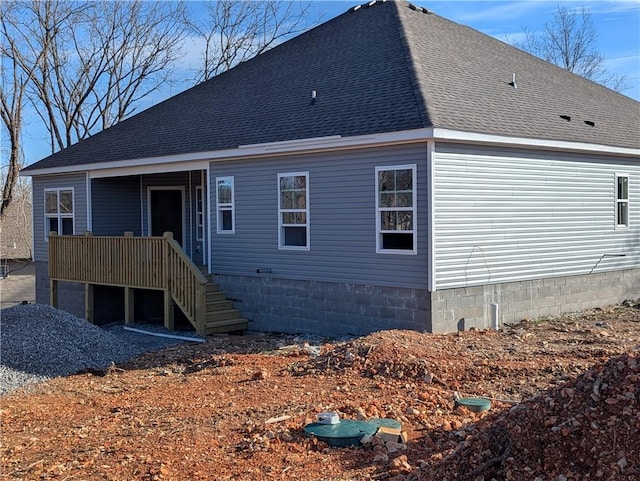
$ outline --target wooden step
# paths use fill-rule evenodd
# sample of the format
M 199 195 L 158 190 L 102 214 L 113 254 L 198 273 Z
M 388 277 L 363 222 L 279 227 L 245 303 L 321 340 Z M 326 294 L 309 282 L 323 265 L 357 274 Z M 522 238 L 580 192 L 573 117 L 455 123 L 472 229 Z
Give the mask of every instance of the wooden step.
M 225 293 L 221 291 L 216 291 L 218 292 L 212 292 L 206 293 L 206 297 L 205 297 L 207 305 L 208 304 L 214 302 L 222 301 L 226 300 L 226 295 Z
M 219 292 L 220 290 L 219 285 L 215 283 L 211 283 L 211 282 L 206 284 L 206 291 L 207 295 L 209 293 Z
M 224 298 L 221 300 L 210 301 L 207 297 L 206 308 L 206 312 L 208 313 L 231 310 L 233 309 L 233 301 Z
M 215 322 L 208 322 L 205 326 L 206 331 L 206 335 L 209 335 L 217 333 L 225 333 L 239 331 L 246 331 L 248 328 L 248 320 L 240 317 L 238 318 Z
M 239 309 L 229 309 L 227 310 L 215 311 L 211 312 L 207 312 L 206 317 L 207 323 L 221 321 L 236 319 L 241 317 Z

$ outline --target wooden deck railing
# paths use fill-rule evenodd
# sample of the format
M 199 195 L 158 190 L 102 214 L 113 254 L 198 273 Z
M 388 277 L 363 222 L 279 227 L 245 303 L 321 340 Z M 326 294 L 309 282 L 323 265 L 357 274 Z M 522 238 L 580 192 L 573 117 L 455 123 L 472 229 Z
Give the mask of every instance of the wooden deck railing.
M 57 281 L 83 282 L 87 285 L 99 284 L 125 287 L 125 319 L 131 318 L 132 297 L 130 297 L 129 288 L 160 289 L 165 292 L 165 326 L 173 328 L 172 301 L 177 304 L 199 333 L 203 333 L 206 320 L 205 305 L 206 286 L 207 280 L 196 266 L 173 238 L 171 233 L 165 233 L 163 237 L 135 237 L 130 233 L 125 233 L 125 237 L 107 236 L 94 236 L 88 233 L 84 236 L 61 236 L 51 233 L 49 239 L 49 276 L 51 284 L 51 305 L 57 305 Z

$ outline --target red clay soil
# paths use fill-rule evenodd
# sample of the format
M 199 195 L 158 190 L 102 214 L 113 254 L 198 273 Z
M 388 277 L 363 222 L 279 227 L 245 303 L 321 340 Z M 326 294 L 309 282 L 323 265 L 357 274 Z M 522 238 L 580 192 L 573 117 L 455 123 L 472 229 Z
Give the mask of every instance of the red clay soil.
M 113 367 L 102 373 L 82 374 L 56 379 L 28 391 L 11 393 L 0 400 L 2 419 L 1 480 L 406 480 L 533 480 L 640 480 L 640 305 L 626 305 L 506 326 L 500 331 L 471 331 L 450 335 L 423 334 L 407 331 L 384 331 L 347 342 L 323 345 L 319 355 L 306 345 L 282 346 L 281 336 L 212 337 L 205 344 L 180 346 L 140 357 L 125 365 Z M 323 411 L 338 412 L 343 420 L 382 417 L 399 419 L 408 437 L 407 443 L 385 443 L 376 439 L 365 446 L 334 448 L 304 435 L 303 427 Z M 479 414 L 455 405 L 455 395 L 491 397 L 491 409 Z

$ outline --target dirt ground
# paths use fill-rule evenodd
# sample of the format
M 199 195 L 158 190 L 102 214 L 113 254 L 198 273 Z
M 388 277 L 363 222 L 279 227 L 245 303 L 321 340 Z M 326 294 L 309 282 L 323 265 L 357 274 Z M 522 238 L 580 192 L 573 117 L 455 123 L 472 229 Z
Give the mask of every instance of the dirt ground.
M 428 480 L 640 480 L 640 304 L 629 302 L 624 305 L 539 320 L 526 320 L 516 326 L 506 326 L 500 331 L 471 331 L 448 335 L 421 334 L 407 331 L 380 332 L 346 342 L 316 346 L 301 344 L 284 345 L 282 336 L 213 336 L 205 344 L 177 346 L 101 372 L 79 374 L 42 384 L 33 392 L 16 392 L 1 398 L 2 436 L 0 480 Z M 391 418 L 401 421 L 407 442 L 385 442 L 377 438 L 362 446 L 335 448 L 305 435 L 303 427 L 325 411 L 338 412 L 342 419 Z M 455 395 L 491 397 L 491 409 L 480 414 L 455 405 Z

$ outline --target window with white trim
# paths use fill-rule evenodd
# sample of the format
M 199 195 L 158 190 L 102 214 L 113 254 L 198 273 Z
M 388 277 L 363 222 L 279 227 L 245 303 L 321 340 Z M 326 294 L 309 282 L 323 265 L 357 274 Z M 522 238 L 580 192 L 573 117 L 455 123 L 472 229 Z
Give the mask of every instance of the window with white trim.
M 231 234 L 235 233 L 235 212 L 234 189 L 234 176 L 229 176 L 227 177 L 217 177 L 216 180 L 217 217 L 217 233 L 226 233 Z
M 44 193 L 45 211 L 45 239 L 48 239 L 49 233 L 54 232 L 60 235 L 74 235 L 74 192 L 73 188 L 61 188 L 59 189 L 45 189 Z
M 629 223 L 629 176 L 626 174 L 616 174 L 616 216 L 616 227 L 628 227 Z
M 377 232 L 376 245 L 376 252 L 382 253 L 417 254 L 416 215 L 416 165 L 409 165 L 376 167 L 376 228 Z
M 195 190 L 196 200 L 196 204 L 195 208 L 196 214 L 196 241 L 202 241 L 204 237 L 204 209 L 203 186 L 196 186 Z
M 303 173 L 292 173 L 278 174 L 279 226 L 279 248 L 286 249 L 290 249 L 309 250 L 309 198 L 308 181 L 309 175 L 307 171 Z

